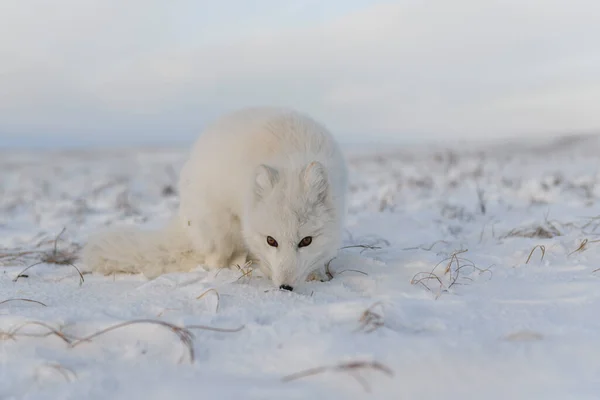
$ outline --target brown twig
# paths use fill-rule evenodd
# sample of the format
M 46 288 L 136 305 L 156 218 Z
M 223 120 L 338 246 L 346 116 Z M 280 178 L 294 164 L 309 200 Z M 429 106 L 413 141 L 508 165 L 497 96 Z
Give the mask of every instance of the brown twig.
M 338 276 L 339 275 L 345 272 L 353 272 L 358 273 L 363 275 L 368 276 L 368 273 L 367 273 L 363 271 L 352 269 L 347 269 L 337 272 Z
M 431 251 L 435 245 L 440 244 L 438 243 L 449 244 L 449 242 L 444 240 L 438 240 L 434 242 L 428 247 L 420 246 L 419 246 L 403 248 L 402 250 L 418 250 L 418 249 L 426 251 Z
M 357 375 L 352 374 L 360 370 L 367 369 L 371 369 L 385 374 L 390 377 L 393 377 L 394 373 L 390 368 L 376 361 L 354 361 L 352 362 L 343 363 L 333 366 L 326 366 L 309 369 L 285 376 L 282 379 L 283 382 L 287 382 L 323 373 L 328 371 L 337 372 L 347 372 L 356 379 L 358 380 L 366 391 L 370 390 L 366 381 L 357 378 Z
M 19 273 L 13 280 L 13 282 L 17 282 L 17 280 L 21 277 L 25 277 L 24 273 L 31 268 L 38 265 L 48 263 L 47 261 L 40 261 L 28 266 Z M 73 267 L 77 272 L 79 276 L 80 281 L 79 283 L 80 287 L 84 282 L 84 277 L 80 270 L 73 264 L 69 263 L 66 263 L 66 265 L 69 265 Z
M 36 321 L 28 321 L 5 333 L 9 338 L 13 339 L 17 336 L 38 337 L 46 337 L 52 335 L 54 335 L 58 337 L 66 343 L 71 344 L 73 338 L 62 332 L 56 329 L 45 323 Z M 43 334 L 21 333 L 18 332 L 28 325 L 35 325 L 40 326 L 45 328 L 49 331 Z
M 88 342 L 97 337 L 117 329 L 136 324 L 145 323 L 154 324 L 168 328 L 177 335 L 180 340 L 186 347 L 188 351 L 190 362 L 193 363 L 195 358 L 193 343 L 193 335 L 187 328 L 174 325 L 164 321 L 148 319 L 142 319 L 138 320 L 135 320 L 123 322 L 101 330 L 82 338 L 76 340 L 69 344 L 72 349 L 84 342 Z
M 56 363 L 47 363 L 41 365 L 36 368 L 36 370 L 38 370 L 43 367 L 47 367 L 52 369 L 56 371 L 62 375 L 65 379 L 68 382 L 72 382 L 71 376 L 75 378 L 76 379 L 78 378 L 77 374 L 71 369 L 63 366 L 63 365 Z
M 567 255 L 569 256 L 577 252 L 582 252 L 586 250 L 589 243 L 595 243 L 600 242 L 600 240 L 591 240 L 591 241 L 586 238 L 584 239 L 583 239 L 578 248 L 573 251 Z
M 238 332 L 244 329 L 245 328 L 244 324 L 239 327 L 235 328 L 221 328 L 213 327 L 202 325 L 188 325 L 184 327 L 187 329 L 198 329 L 212 331 L 216 332 L 233 333 Z
M 436 295 L 436 299 L 441 295 L 441 291 L 444 285 L 440 278 L 435 273 L 431 272 L 419 272 L 413 276 L 410 282 L 412 285 L 418 284 L 422 285 L 426 289 L 431 292 L 434 292 L 428 285 L 423 282 L 430 280 L 435 280 L 440 284 L 440 289 Z
M 545 255 L 546 250 L 544 245 L 535 245 L 530 252 L 528 257 L 526 261 L 526 264 L 528 264 L 534 252 L 537 248 L 539 248 L 541 252 L 541 256 L 540 261 L 542 261 Z
M 434 292 L 425 282 L 432 280 L 439 282 L 439 288 L 436 294 L 436 299 L 440 297 L 442 293 L 448 291 L 453 285 L 461 285 L 462 283 L 458 282 L 461 270 L 465 268 L 472 268 L 478 271 L 480 275 L 487 272 L 492 276 L 491 266 L 485 269 L 477 267 L 472 261 L 458 255 L 469 251 L 466 249 L 462 250 L 456 251 L 446 258 L 437 263 L 430 272 L 419 272 L 412 277 L 411 284 L 419 284 L 426 288 L 429 292 Z M 449 274 L 449 282 L 446 287 L 441 278 L 434 272 L 443 262 L 447 262 L 443 275 Z M 462 277 L 461 279 L 472 280 L 468 277 Z M 455 265 L 454 269 L 451 267 Z
M 47 307 L 47 305 L 39 301 L 30 299 L 22 298 L 11 298 L 0 302 L 0 305 L 6 303 L 14 301 L 21 301 L 30 302 L 42 305 L 42 306 Z
M 217 300 L 215 312 L 218 312 L 219 308 L 220 300 L 220 296 L 217 290 L 213 288 L 210 288 L 197 297 L 195 298 L 198 300 L 202 298 L 207 294 L 211 292 L 214 292 L 216 296 Z
M 362 249 L 360 253 L 362 254 L 364 251 L 369 250 L 378 250 L 382 248 L 382 247 L 374 245 L 368 245 L 363 244 L 359 245 L 354 245 L 344 246 L 340 248 L 340 250 L 345 249 L 356 248 L 360 248 Z
M 364 311 L 359 319 L 360 326 L 354 332 L 363 330 L 366 333 L 370 333 L 378 329 L 384 325 L 384 320 L 382 315 L 375 312 L 373 310 L 377 305 L 382 306 L 382 302 L 376 302 Z
M 325 264 L 325 272 L 327 276 L 329 279 L 330 280 L 334 278 L 333 274 L 331 272 L 330 267 L 330 263 L 337 257 L 334 257 Z
M 240 267 L 237 263 L 236 266 L 241 273 L 242 271 L 242 275 L 235 280 L 238 281 L 248 276 L 250 277 L 252 276 L 253 268 L 251 268 L 252 263 L 251 261 L 247 261 L 244 265 Z
M 66 227 L 63 227 L 63 228 L 59 234 L 56 237 L 54 241 L 54 250 L 53 254 L 56 256 L 57 255 L 57 251 L 58 241 L 62 235 L 63 235 L 66 230 Z
M 82 272 L 73 264 L 77 259 L 76 251 L 79 247 L 77 244 L 75 250 L 71 249 L 70 251 L 62 251 L 58 249 L 58 243 L 62 236 L 66 230 L 65 226 L 58 235 L 52 240 L 53 245 L 52 249 L 48 250 L 25 251 L 0 255 L 0 259 L 5 257 L 10 262 L 22 258 L 30 259 L 26 256 L 36 255 L 37 261 L 23 269 L 12 281 L 17 282 L 20 277 L 28 277 L 24 273 L 31 268 L 38 265 L 43 264 L 69 265 L 77 271 L 80 279 L 80 286 L 85 282 Z M 37 244 L 37 248 L 44 243 L 49 243 L 45 238 Z
M 84 342 L 88 342 L 97 337 L 112 331 L 118 329 L 135 324 L 141 324 L 145 323 L 159 325 L 167 328 L 177 335 L 180 340 L 186 347 L 188 351 L 190 362 L 194 363 L 195 355 L 193 344 L 194 334 L 189 330 L 194 329 L 199 329 L 220 332 L 237 332 L 243 329 L 244 326 L 232 329 L 212 327 L 201 325 L 193 325 L 181 327 L 161 320 L 143 319 L 127 321 L 98 331 L 87 336 L 76 340 L 69 344 L 71 348 L 75 347 Z

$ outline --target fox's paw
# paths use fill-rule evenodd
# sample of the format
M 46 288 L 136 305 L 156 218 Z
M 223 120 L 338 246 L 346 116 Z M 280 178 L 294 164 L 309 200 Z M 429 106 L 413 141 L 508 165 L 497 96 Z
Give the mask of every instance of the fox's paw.
M 325 282 L 330 280 L 330 278 L 326 273 L 323 267 L 318 269 L 310 273 L 307 278 L 307 281 L 316 281 Z

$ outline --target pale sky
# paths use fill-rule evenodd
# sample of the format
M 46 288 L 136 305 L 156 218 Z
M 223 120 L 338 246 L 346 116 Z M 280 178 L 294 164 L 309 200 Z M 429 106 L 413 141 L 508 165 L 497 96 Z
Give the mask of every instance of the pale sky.
M 167 0 L 1 0 L 0 5 L 0 146 L 140 145 L 162 143 L 186 144 L 195 139 L 207 122 L 223 113 L 243 106 L 270 105 L 293 107 L 322 120 L 341 140 L 402 141 L 474 139 L 600 131 L 600 2 L 593 0 L 413 0 L 383 1 L 349 0 Z

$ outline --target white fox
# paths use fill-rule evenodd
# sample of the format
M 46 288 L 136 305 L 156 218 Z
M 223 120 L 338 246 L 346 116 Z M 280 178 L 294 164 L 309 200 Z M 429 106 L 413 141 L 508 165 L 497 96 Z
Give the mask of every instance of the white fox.
M 257 262 L 260 269 L 278 287 L 289 290 L 313 274 L 322 276 L 325 264 L 334 257 L 340 246 L 346 216 L 347 166 L 339 146 L 325 127 L 308 116 L 289 109 L 259 107 L 240 110 L 219 118 L 201 134 L 181 172 L 179 182 L 180 203 L 178 214 L 160 231 L 148 231 L 129 228 L 97 234 L 89 240 L 82 253 L 82 260 L 89 269 L 106 274 L 117 272 L 142 273 L 150 278 L 169 272 L 188 271 L 202 264 L 210 269 L 243 265 L 246 261 Z

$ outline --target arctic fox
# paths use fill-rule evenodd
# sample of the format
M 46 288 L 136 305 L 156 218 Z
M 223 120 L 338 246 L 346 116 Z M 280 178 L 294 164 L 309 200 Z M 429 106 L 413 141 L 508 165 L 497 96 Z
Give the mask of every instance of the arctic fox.
M 346 216 L 347 166 L 337 142 L 325 127 L 310 117 L 290 109 L 258 107 L 242 109 L 224 116 L 214 122 L 200 135 L 180 173 L 179 183 L 180 203 L 178 212 L 166 227 L 157 231 L 145 231 L 131 228 L 102 233 L 90 238 L 82 253 L 82 259 L 89 269 L 106 274 L 117 272 L 141 273 L 151 278 L 167 272 L 188 271 L 201 264 L 209 268 L 221 268 L 242 265 L 248 261 L 258 263 L 259 268 L 278 287 L 289 290 L 313 274 L 322 276 L 325 264 L 335 256 L 341 244 L 341 238 Z

